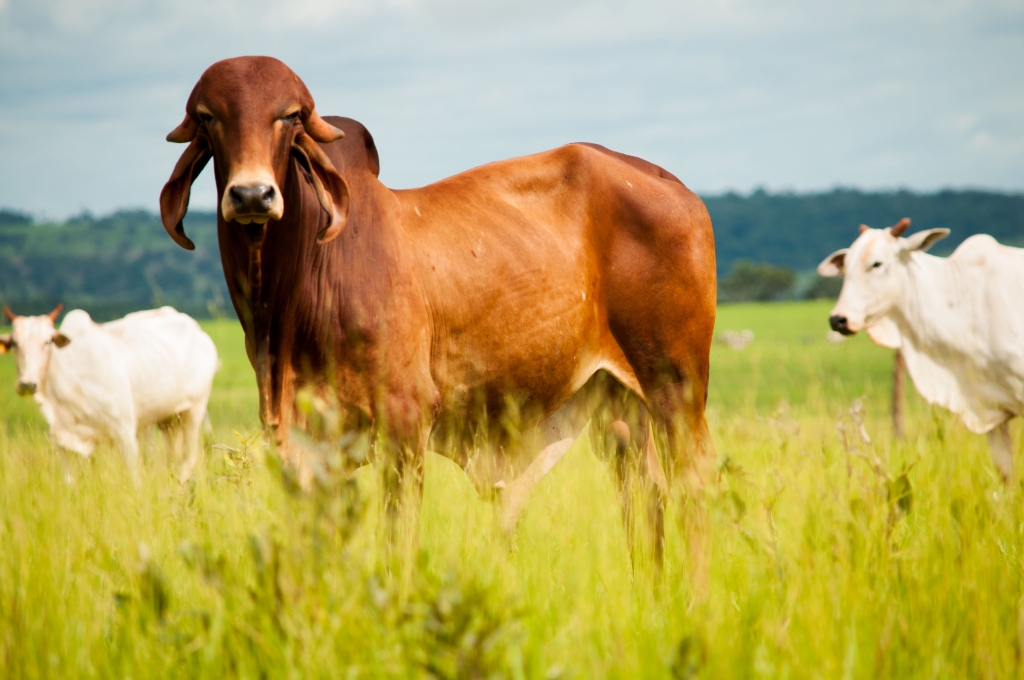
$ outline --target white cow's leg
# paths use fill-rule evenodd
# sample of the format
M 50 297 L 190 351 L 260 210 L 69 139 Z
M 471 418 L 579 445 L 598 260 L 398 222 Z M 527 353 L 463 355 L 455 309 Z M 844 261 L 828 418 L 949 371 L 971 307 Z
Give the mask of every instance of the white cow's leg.
M 164 430 L 168 446 L 175 465 L 180 464 L 187 452 L 188 443 L 186 432 L 186 426 L 184 420 L 186 416 L 182 414 L 171 419 L 170 420 Z
M 987 433 L 991 456 L 996 467 L 999 471 L 1004 482 L 1008 482 L 1012 475 L 1013 467 L 1013 453 L 1009 427 L 1009 419 Z
M 94 441 L 95 433 L 90 431 L 87 437 L 84 433 L 76 432 L 69 429 L 60 429 L 52 428 L 50 434 L 51 440 L 58 448 L 74 452 L 84 458 L 90 457 L 94 451 L 95 445 Z
M 181 414 L 180 426 L 183 439 L 186 457 L 179 475 L 179 481 L 183 484 L 189 480 L 199 460 L 202 449 L 201 442 L 201 432 L 206 414 L 205 403 L 202 408 L 194 408 Z
M 115 436 L 116 441 L 124 459 L 133 483 L 137 489 L 141 487 L 141 480 L 139 456 L 139 449 L 136 430 L 134 425 L 127 427 L 122 427 Z
M 546 474 L 560 461 L 572 446 L 574 439 L 567 437 L 545 447 L 530 464 L 525 471 L 512 481 L 505 484 L 501 494 L 501 502 L 500 519 L 502 528 L 509 534 L 513 532 L 520 514 L 533 491 Z

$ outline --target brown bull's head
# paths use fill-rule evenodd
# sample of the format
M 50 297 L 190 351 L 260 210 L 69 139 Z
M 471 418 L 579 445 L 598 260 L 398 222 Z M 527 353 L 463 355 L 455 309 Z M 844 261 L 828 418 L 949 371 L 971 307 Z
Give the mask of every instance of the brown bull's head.
M 313 98 L 299 77 L 279 60 L 268 57 L 240 57 L 215 63 L 204 72 L 188 99 L 184 121 L 167 136 L 168 141 L 189 144 L 160 195 L 161 214 L 164 227 L 175 242 L 189 250 L 195 246 L 184 234 L 182 220 L 187 210 L 191 184 L 212 157 L 214 159 L 222 194 L 219 198 L 219 210 L 225 221 L 249 224 L 281 219 L 286 211 L 281 189 L 292 157 L 296 158 L 328 216 L 328 224 L 316 236 L 321 244 L 334 238 L 342 230 L 347 219 L 349 194 L 347 185 L 317 142 L 328 143 L 341 138 L 344 133 L 323 120 L 315 111 Z

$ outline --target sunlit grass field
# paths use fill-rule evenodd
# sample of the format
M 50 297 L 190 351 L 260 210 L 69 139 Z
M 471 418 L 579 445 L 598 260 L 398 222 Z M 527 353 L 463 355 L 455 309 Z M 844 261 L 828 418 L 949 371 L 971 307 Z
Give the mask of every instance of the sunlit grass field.
M 174 466 L 157 432 L 144 437 L 144 488 L 136 492 L 115 449 L 102 446 L 90 460 L 58 456 L 33 401 L 14 396 L 14 359 L 0 357 L 0 677 L 531 678 L 753 678 L 1020 677 L 1024 644 L 1022 489 L 1017 480 L 1005 488 L 993 470 L 984 437 L 971 434 L 949 414 L 928 406 L 908 387 L 906 440 L 894 441 L 889 418 L 892 355 L 859 336 L 837 345 L 826 342 L 827 302 L 729 306 L 719 309 L 718 331 L 753 329 L 755 341 L 742 352 L 715 345 L 708 416 L 717 450 L 717 473 L 708 490 L 712 556 L 704 589 L 692 584 L 680 529 L 669 512 L 666 561 L 660 587 L 646 567 L 632 568 L 610 468 L 595 458 L 584 435 L 533 496 L 511 544 L 498 530 L 491 501 L 479 498 L 460 469 L 433 453 L 428 460 L 419 558 L 411 585 L 391 575 L 380 555 L 377 477 L 370 467 L 308 495 L 293 492 L 253 435 L 258 431 L 256 387 L 237 322 L 206 322 L 224 364 L 215 382 L 206 462 L 184 488 L 173 479 Z

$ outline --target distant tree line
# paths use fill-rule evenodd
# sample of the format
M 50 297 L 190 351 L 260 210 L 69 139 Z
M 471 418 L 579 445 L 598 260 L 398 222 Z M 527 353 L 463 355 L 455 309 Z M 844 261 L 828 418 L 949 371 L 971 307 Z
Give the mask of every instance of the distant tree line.
M 85 212 L 62 223 L 34 223 L 29 216 L 9 210 L 0 210 L 0 301 L 19 314 L 36 314 L 48 311 L 61 301 L 68 308 L 86 309 L 97 321 L 117 318 L 129 312 L 168 304 L 194 316 L 234 315 L 224 281 L 216 236 L 216 218 L 214 213 L 190 212 L 186 222 L 188 232 L 196 245 L 196 251 L 182 250 L 168 238 L 157 215 L 143 210 L 123 210 L 99 219 Z
M 58 302 L 88 310 L 98 319 L 116 318 L 131 310 L 169 304 L 196 316 L 233 315 L 220 263 L 214 212 L 189 211 L 185 226 L 197 249 L 190 253 L 179 248 L 166 235 L 156 214 L 143 210 L 123 210 L 101 218 L 85 213 L 60 223 L 36 223 L 31 216 L 11 210 L 0 210 L 0 301 L 21 313 L 37 313 L 51 309 Z M 950 237 L 938 243 L 932 251 L 945 256 L 969 235 L 988 232 L 1004 244 L 1024 246 L 1024 195 L 979 191 L 944 191 L 927 194 L 906 191 L 878 192 L 838 189 L 829 192 L 809 194 L 754 192 L 748 195 L 733 193 L 703 196 L 715 228 L 720 302 L 836 296 L 842 280 L 818 278 L 812 271 L 825 255 L 854 241 L 859 223 L 875 227 L 890 226 L 906 215 L 913 219 L 911 230 L 940 227 L 952 229 Z
M 950 236 L 936 245 L 931 252 L 938 255 L 949 255 L 967 236 L 987 232 L 1006 245 L 1024 246 L 1024 194 L 950 190 L 927 194 L 906 191 L 888 192 L 865 192 L 849 189 L 837 189 L 829 192 L 812 194 L 770 193 L 760 190 L 746 196 L 734 193 L 703 197 L 714 224 L 719 278 L 719 301 L 729 301 L 837 297 L 842 279 L 825 279 L 813 274 L 814 269 L 825 256 L 837 249 L 848 246 L 858 236 L 858 226 L 863 223 L 874 228 L 891 226 L 904 216 L 912 218 L 911 231 L 942 227 L 951 229 Z

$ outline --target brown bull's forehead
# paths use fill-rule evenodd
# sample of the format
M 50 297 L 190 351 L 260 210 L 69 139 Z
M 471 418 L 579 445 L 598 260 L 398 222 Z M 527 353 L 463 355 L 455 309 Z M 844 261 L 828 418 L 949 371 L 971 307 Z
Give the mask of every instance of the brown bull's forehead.
M 240 115 L 244 113 L 252 113 L 261 116 L 279 117 L 293 107 L 297 110 L 307 106 L 312 107 L 312 99 L 304 84 L 292 70 L 279 60 L 269 57 L 239 57 L 218 62 L 209 67 L 200 79 L 189 107 L 195 110 L 201 104 L 209 109 L 213 115 Z
M 294 97 L 281 96 L 275 104 L 265 101 L 258 107 L 248 105 L 247 98 L 241 100 L 226 96 L 222 93 L 216 93 L 212 96 L 199 98 L 196 107 L 196 113 L 200 116 L 204 114 L 211 115 L 220 122 L 229 124 L 233 122 L 243 123 L 247 122 L 263 124 L 302 112 L 302 104 Z

